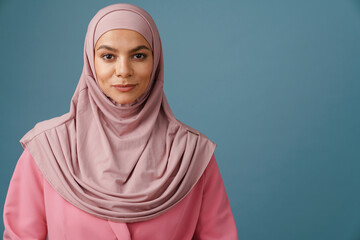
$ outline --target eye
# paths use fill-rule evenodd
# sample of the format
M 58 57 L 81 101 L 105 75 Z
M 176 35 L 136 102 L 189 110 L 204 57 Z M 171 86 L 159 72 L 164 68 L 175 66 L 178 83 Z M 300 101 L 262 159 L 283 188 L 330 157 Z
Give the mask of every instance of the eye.
M 134 59 L 138 60 L 145 59 L 146 58 L 146 54 L 140 53 L 138 53 L 134 55 Z
M 114 57 L 114 55 L 110 54 L 105 54 L 101 56 L 103 59 L 109 61 L 107 60 L 112 60 Z

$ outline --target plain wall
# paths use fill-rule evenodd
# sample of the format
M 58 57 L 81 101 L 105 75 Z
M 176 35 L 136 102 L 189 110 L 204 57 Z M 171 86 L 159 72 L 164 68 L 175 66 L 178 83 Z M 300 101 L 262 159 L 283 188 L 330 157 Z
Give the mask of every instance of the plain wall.
M 140 0 L 128 2 L 144 8 L 152 15 L 158 26 L 162 39 L 165 62 L 165 92 L 174 113 L 178 119 L 202 132 L 219 145 L 215 153 L 223 177 L 239 232 L 239 239 L 254 240 L 320 240 L 360 240 L 360 0 L 304 0 L 190 1 Z M 69 110 L 71 98 L 81 73 L 83 62 L 83 45 L 88 22 L 99 9 L 117 1 L 94 0 L 58 1 L 35 0 L 29 1 L 0 0 L 0 112 L 0 152 L 1 156 L 0 183 L 0 201 L 3 208 L 9 182 L 17 160 L 23 150 L 18 140 L 39 121 L 62 115 Z

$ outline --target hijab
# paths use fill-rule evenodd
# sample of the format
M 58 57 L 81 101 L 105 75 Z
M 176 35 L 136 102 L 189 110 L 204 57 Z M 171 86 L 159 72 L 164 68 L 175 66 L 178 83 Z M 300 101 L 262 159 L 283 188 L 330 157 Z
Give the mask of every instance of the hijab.
M 23 147 L 29 151 L 45 178 L 62 197 L 75 206 L 97 217 L 117 222 L 136 222 L 151 219 L 166 211 L 183 199 L 191 190 L 202 175 L 214 152 L 215 144 L 202 134 L 177 120 L 171 111 L 163 90 L 164 76 L 164 69 L 162 47 L 158 30 L 151 16 L 141 8 L 128 4 L 114 4 L 101 9 L 89 23 L 85 39 L 83 71 L 71 101 L 70 111 L 62 116 L 38 123 L 20 141 Z M 101 35 L 113 29 L 126 29 L 138 32 L 147 40 L 153 51 L 154 63 L 150 83 L 146 91 L 131 104 L 118 104 L 107 97 L 100 88 L 97 82 L 94 66 L 94 46 Z

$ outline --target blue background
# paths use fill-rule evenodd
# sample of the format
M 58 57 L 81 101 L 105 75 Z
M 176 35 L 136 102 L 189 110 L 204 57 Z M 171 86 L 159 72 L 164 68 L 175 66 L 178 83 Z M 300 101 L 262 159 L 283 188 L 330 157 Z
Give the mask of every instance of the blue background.
M 144 1 L 129 1 L 147 10 L 156 21 L 162 38 L 165 61 L 165 92 L 175 115 L 183 122 L 201 131 L 218 144 L 216 154 L 238 228 L 240 239 L 259 240 L 301 240 L 305 239 L 348 240 L 360 239 L 360 7 L 360 0 L 305 0 L 189 1 L 148 0 Z M 81 73 L 83 62 L 83 45 L 88 22 L 99 9 L 116 1 L 95 0 L 23 1 L 0 0 L 0 109 L 1 113 L 0 136 L 1 171 L 0 176 L 0 203 L 4 204 L 7 188 L 16 162 L 22 151 L 19 140 L 36 122 L 60 115 L 68 111 L 72 95 Z

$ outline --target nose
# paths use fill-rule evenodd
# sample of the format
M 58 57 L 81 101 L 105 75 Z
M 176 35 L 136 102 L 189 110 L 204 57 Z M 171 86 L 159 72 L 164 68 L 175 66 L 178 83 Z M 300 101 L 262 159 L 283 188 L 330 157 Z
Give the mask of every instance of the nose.
M 133 72 L 130 60 L 125 57 L 119 57 L 116 62 L 115 71 L 116 76 L 119 77 L 125 78 L 130 77 L 133 73 Z

